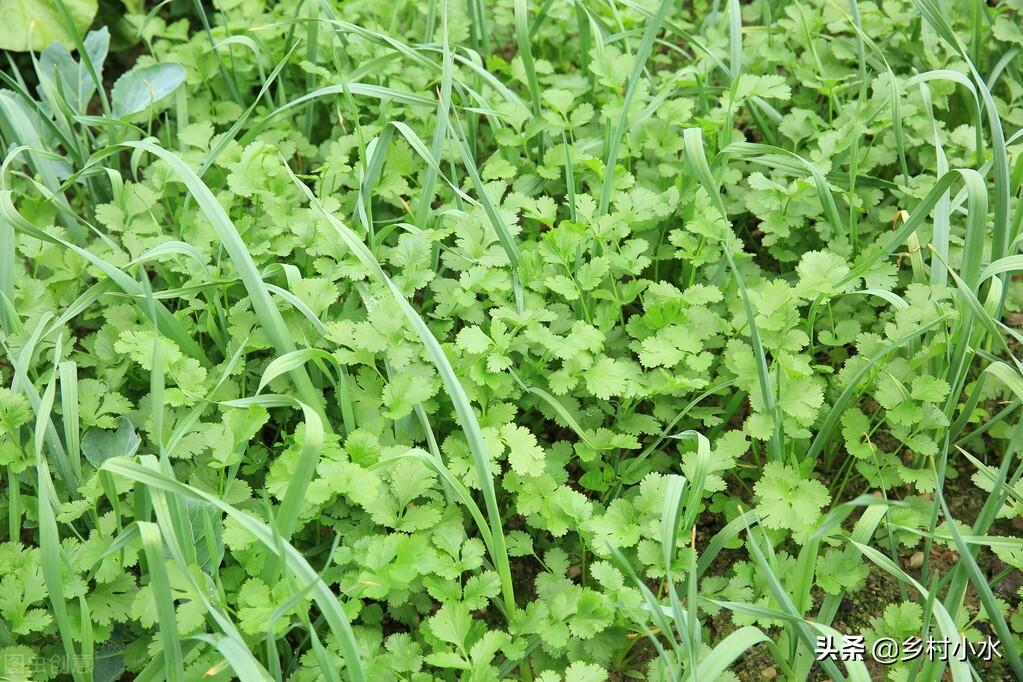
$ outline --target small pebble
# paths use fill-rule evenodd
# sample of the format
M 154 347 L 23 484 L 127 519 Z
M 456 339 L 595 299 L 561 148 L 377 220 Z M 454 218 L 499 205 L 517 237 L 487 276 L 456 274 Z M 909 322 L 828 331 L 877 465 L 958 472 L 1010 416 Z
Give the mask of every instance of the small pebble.
M 911 556 L 909 560 L 909 566 L 912 568 L 919 568 L 922 566 L 924 558 L 923 552 L 918 551 Z
M 775 679 L 777 676 L 777 670 L 773 667 L 768 667 L 760 671 L 761 676 L 766 679 Z

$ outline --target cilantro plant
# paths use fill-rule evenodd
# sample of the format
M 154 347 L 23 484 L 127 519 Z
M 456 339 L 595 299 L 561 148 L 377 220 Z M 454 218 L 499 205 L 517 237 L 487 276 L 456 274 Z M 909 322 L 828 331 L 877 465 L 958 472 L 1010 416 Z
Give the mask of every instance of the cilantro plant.
M 0 680 L 491 681 L 718 680 L 1023 679 L 1023 413 L 1023 70 L 1023 3 L 789 0 L 353 1 L 169 3 L 0 1 L 0 141 Z M 821 637 L 841 648 L 861 635 L 868 648 L 884 638 L 1000 643 L 1001 658 L 914 657 L 886 667 L 817 655 Z

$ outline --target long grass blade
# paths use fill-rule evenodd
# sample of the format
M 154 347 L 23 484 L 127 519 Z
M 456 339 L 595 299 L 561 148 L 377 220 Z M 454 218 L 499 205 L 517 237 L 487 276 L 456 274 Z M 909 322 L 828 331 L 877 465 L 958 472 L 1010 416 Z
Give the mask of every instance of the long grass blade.
M 332 214 L 327 212 L 308 188 L 292 175 L 295 184 L 304 192 L 311 204 L 330 225 L 374 278 L 390 292 L 408 322 L 418 335 L 440 376 L 454 407 L 471 452 L 478 484 L 483 493 L 489 521 L 489 530 L 493 537 L 494 562 L 501 580 L 505 609 L 509 614 L 515 611 L 514 591 L 501 516 L 487 450 L 479 423 L 466 394 L 440 344 L 427 325 L 383 270 L 377 260 L 357 235 Z
M 344 655 L 349 677 L 353 682 L 362 682 L 366 679 L 359 653 L 359 648 L 349 621 L 337 599 L 302 555 L 289 543 L 281 541 L 280 536 L 254 517 L 225 502 L 218 497 L 182 483 L 154 469 L 120 458 L 112 458 L 103 463 L 103 468 L 112 473 L 135 481 L 145 486 L 184 498 L 188 498 L 208 503 L 234 519 L 238 525 L 253 536 L 269 550 L 282 558 L 284 566 L 301 582 L 316 582 L 311 594 L 341 646 Z

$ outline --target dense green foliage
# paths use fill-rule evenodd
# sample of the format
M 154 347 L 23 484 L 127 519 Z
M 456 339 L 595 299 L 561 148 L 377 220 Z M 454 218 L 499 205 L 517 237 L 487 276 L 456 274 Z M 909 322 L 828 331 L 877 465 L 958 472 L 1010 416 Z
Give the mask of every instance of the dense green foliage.
M 91 33 L 76 33 L 96 2 L 0 4 L 45 8 L 47 39 L 76 36 L 37 53 L 7 54 L 0 97 L 0 479 L 0 680 L 285 680 L 731 680 L 773 673 L 785 679 L 995 680 L 1020 676 L 1023 485 L 1022 258 L 1023 2 L 736 0 L 409 0 L 175 2 L 100 9 Z M 817 636 L 895 637 L 1001 639 L 995 661 L 815 662 Z M 8 29 L 3 48 L 43 47 Z

